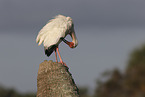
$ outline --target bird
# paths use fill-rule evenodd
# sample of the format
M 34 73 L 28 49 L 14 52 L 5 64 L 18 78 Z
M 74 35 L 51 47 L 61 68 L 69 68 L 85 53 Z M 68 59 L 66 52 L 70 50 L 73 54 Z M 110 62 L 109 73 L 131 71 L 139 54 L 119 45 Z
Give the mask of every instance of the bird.
M 40 31 L 37 36 L 36 41 L 37 44 L 38 42 L 38 46 L 42 44 L 43 42 L 45 54 L 46 55 L 49 57 L 55 50 L 55 54 L 56 62 L 63 64 L 63 65 L 67 66 L 63 61 L 60 54 L 59 49 L 59 45 L 62 41 L 67 44 L 70 48 L 74 48 L 77 47 L 78 43 L 78 42 L 75 32 L 74 28 L 74 24 L 71 17 L 62 15 L 60 15 L 60 14 L 56 16 L 50 20 L 48 22 Z M 68 35 L 70 35 L 72 39 L 72 42 L 70 42 L 64 38 Z M 57 56 L 57 52 L 59 57 L 60 62 L 58 62 Z

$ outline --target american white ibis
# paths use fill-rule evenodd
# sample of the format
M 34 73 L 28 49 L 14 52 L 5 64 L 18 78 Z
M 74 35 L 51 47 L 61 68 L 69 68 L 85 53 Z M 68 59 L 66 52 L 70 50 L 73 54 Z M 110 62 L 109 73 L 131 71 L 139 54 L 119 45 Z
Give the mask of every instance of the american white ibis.
M 72 21 L 72 18 L 71 17 L 67 17 L 62 15 L 58 15 L 53 19 L 52 19 L 42 28 L 38 34 L 37 38 L 36 39 L 36 43 L 37 41 L 38 45 L 41 45 L 42 41 L 43 42 L 45 53 L 48 57 L 52 54 L 53 51 L 55 51 L 56 62 L 58 62 L 57 57 L 57 53 L 58 53 L 60 61 L 59 63 L 61 63 L 65 65 L 66 65 L 62 60 L 61 56 L 60 55 L 58 46 L 62 41 L 67 44 L 70 48 L 75 48 L 78 44 L 78 43 L 75 33 L 74 29 L 74 25 Z M 70 35 L 72 39 L 72 42 L 70 42 L 64 39 L 67 35 Z

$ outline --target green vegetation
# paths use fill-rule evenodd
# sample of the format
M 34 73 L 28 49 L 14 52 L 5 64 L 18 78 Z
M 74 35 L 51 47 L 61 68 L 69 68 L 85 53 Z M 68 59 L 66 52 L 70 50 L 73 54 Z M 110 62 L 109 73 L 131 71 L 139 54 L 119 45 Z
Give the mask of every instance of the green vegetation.
M 0 87 L 0 97 L 36 97 L 36 95 L 32 93 L 21 94 L 16 91 L 17 90 L 12 89 L 8 89 L 4 88 L 1 86 Z
M 135 50 L 131 53 L 129 61 L 124 74 L 121 74 L 119 70 L 116 69 L 114 70 L 113 71 L 110 78 L 106 81 L 101 83 L 102 84 L 98 84 L 98 88 L 97 86 L 95 93 L 95 97 L 145 97 L 145 45 Z

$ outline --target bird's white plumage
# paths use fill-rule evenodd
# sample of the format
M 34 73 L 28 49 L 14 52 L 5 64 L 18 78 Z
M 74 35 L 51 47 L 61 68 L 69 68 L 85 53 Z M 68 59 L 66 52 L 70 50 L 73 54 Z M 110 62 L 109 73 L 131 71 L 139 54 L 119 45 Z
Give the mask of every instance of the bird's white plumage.
M 61 42 L 60 38 L 62 37 L 64 38 L 69 32 L 70 27 L 72 26 L 72 19 L 69 17 L 68 17 L 61 15 L 56 16 L 54 19 L 53 19 L 48 22 L 40 31 L 38 34 L 38 35 L 36 39 L 36 43 L 37 41 L 38 45 L 41 45 L 43 43 L 45 48 L 46 48 L 52 45 L 57 44 L 57 45 Z

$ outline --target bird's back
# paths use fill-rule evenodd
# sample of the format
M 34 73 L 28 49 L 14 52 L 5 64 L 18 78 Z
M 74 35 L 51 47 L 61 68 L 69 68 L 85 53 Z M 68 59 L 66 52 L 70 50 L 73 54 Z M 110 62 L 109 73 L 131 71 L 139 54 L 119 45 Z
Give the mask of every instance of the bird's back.
M 41 45 L 42 41 L 43 43 L 45 48 L 49 47 L 56 44 L 57 45 L 61 42 L 60 38 L 63 37 L 67 36 L 66 35 L 67 25 L 68 27 L 66 17 L 61 15 L 59 16 L 58 16 L 55 18 L 51 20 L 42 28 L 38 34 L 36 41 L 38 44 L 39 45 Z

